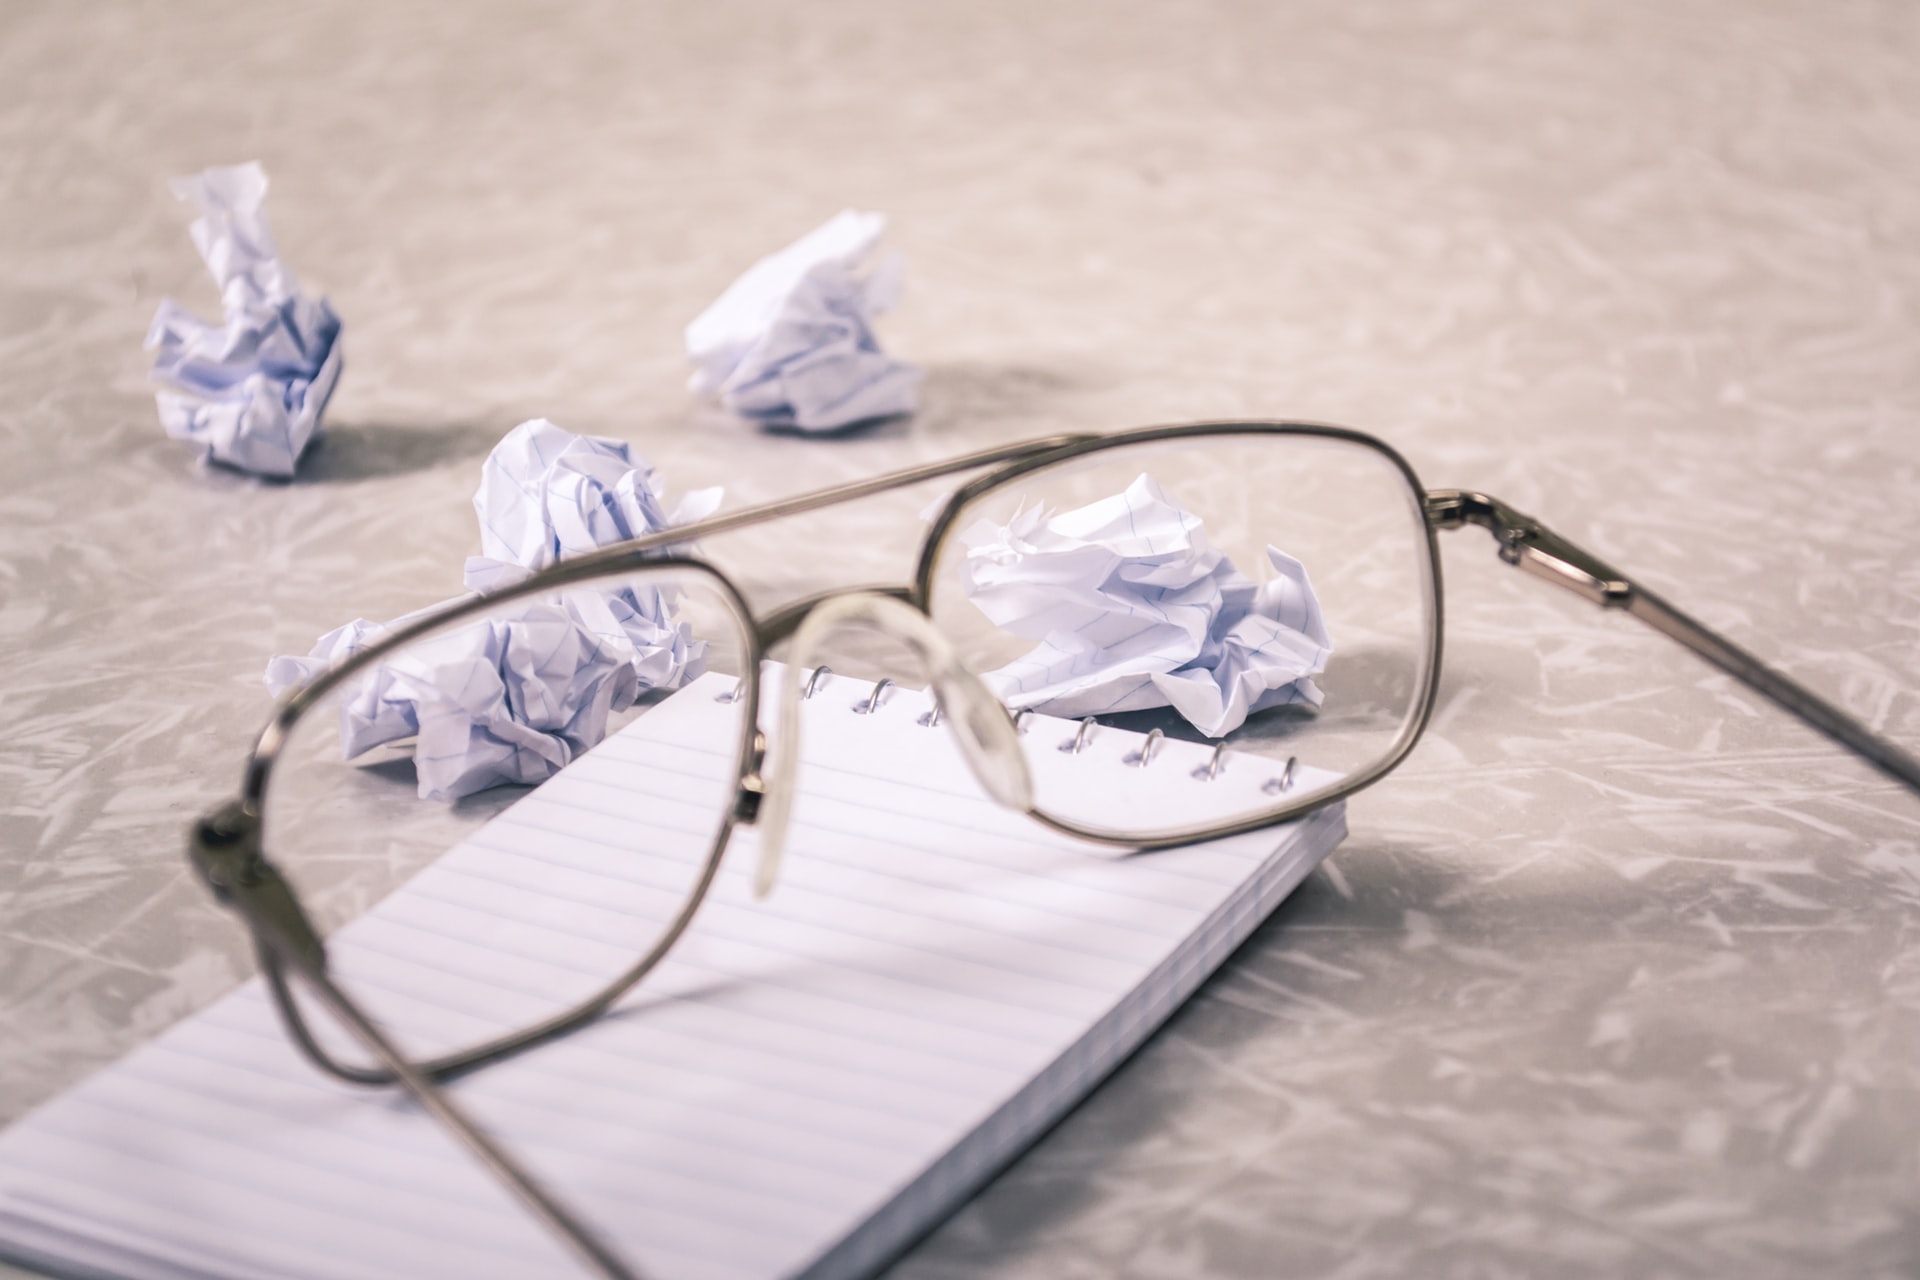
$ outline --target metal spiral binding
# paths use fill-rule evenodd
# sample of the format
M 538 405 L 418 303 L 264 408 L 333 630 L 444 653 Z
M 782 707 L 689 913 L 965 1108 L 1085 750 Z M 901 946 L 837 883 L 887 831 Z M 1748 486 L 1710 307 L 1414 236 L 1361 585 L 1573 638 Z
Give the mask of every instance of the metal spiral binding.
M 1122 756 L 1122 764 L 1142 769 L 1150 764 L 1165 736 L 1163 730 L 1155 728 L 1149 731 L 1138 749 Z M 1073 737 L 1061 743 L 1058 749 L 1063 753 L 1077 755 L 1084 752 L 1094 730 L 1099 727 L 1096 716 L 1081 719 Z M 1195 781 L 1214 781 L 1224 770 L 1227 742 L 1218 742 L 1205 764 L 1194 769 L 1190 775 Z M 1260 789 L 1268 795 L 1282 795 L 1292 789 L 1298 762 L 1298 757 L 1288 757 L 1280 775 L 1267 781 Z M 851 709 L 858 714 L 871 714 L 877 709 L 885 692 L 894 682 L 889 678 L 881 678 L 869 697 L 853 704 Z M 945 710 L 935 694 L 933 706 L 916 718 L 921 727 L 939 727 Z M 1011 715 L 1016 734 L 1024 734 L 1027 720 L 1035 713 L 1031 708 L 1021 708 Z M 803 695 L 810 698 L 816 680 L 827 668 L 816 668 Z M 737 697 L 739 690 L 737 685 L 734 694 L 720 695 L 722 701 Z
M 1150 764 L 1166 734 L 1155 727 L 1148 732 L 1139 749 L 1122 756 L 1122 764 L 1142 769 Z M 1222 741 L 1217 744 L 1205 764 L 1194 769 L 1189 776 L 1198 781 L 1211 782 L 1223 773 L 1228 743 Z M 1063 753 L 1077 755 L 1084 752 L 1094 730 L 1099 727 L 1096 716 L 1081 719 L 1073 737 L 1061 743 L 1058 749 Z M 1289 756 L 1280 774 L 1261 785 L 1262 793 L 1281 796 L 1293 788 L 1299 757 Z M 895 682 L 889 677 L 883 677 L 875 685 L 870 695 L 850 705 L 855 714 L 869 715 L 877 711 L 886 692 Z M 944 709 L 936 693 L 932 708 L 917 717 L 916 724 L 933 729 L 942 723 Z M 823 678 L 832 675 L 831 669 L 824 665 L 813 669 L 802 692 L 802 698 L 811 698 Z M 1015 734 L 1024 734 L 1027 720 L 1035 713 L 1030 707 L 1013 712 L 1012 719 Z M 744 679 L 728 691 L 715 696 L 717 702 L 730 703 L 738 699 L 744 690 Z
M 1290 790 L 1293 785 L 1298 758 L 1290 755 L 1280 776 L 1268 780 L 1261 788 L 1265 794 L 1280 795 Z
M 1223 767 L 1227 743 L 1223 740 L 1217 744 L 1207 763 L 1194 770 L 1191 775 L 1195 780 L 1210 782 L 1218 777 Z
M 869 715 L 878 710 L 885 691 L 894 683 L 891 678 L 883 677 L 875 685 L 870 695 L 866 698 L 853 704 L 851 709 L 857 714 Z
M 1131 766 L 1143 768 L 1150 763 L 1156 747 L 1165 735 L 1160 728 L 1150 730 L 1139 749 L 1123 756 L 1122 763 Z
M 1061 743 L 1059 750 L 1064 753 L 1077 755 L 1083 751 L 1092 732 L 1097 725 L 1095 717 L 1088 716 L 1080 721 L 1078 730 L 1073 738 Z

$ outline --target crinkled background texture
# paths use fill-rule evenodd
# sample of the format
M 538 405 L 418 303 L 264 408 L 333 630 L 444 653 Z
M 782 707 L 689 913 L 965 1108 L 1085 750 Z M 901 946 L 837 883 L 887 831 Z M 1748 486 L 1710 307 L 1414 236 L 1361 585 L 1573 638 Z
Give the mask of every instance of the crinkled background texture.
M 1907 743 L 1920 743 L 1920 11 L 1909 4 L 1432 0 L 1142 6 L 1006 3 L 473 7 L 458 21 L 413 0 L 349 7 L 77 6 L 16 0 L 0 13 L 0 1108 L 9 1119 L 228 989 L 251 970 L 241 934 L 188 878 L 179 850 L 189 816 L 228 793 L 265 708 L 260 665 L 350 617 L 390 617 L 440 598 L 475 542 L 469 498 L 487 448 L 528 416 L 630 441 L 682 491 L 724 482 L 731 505 L 1036 433 L 1223 415 L 1293 415 L 1369 426 L 1398 443 L 1429 483 L 1479 485 L 1549 520 Z M 1353 804 L 1351 840 L 1159 1036 L 1066 1122 L 897 1266 L 898 1276 L 1901 1276 L 1920 1265 L 1920 804 L 1647 632 L 1513 573 L 1477 531 L 1447 536 L 1448 659 L 1433 729 L 1404 769 Z M 140 341 L 160 296 L 214 308 L 165 178 L 254 157 L 268 166 L 279 246 L 352 327 L 353 357 L 320 446 L 291 485 L 203 470 L 155 425 Z M 846 205 L 886 210 L 914 280 L 886 343 L 929 371 L 915 419 L 844 439 L 773 438 L 687 398 L 681 328 L 747 264 Z M 906 574 L 919 496 L 711 547 L 760 600 Z

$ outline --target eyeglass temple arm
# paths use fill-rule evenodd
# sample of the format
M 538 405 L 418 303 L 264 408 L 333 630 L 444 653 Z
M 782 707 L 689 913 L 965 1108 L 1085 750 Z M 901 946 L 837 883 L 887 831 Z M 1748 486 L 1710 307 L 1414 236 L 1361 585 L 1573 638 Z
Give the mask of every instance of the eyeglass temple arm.
M 1570 591 L 1602 607 L 1624 611 L 1677 642 L 1863 758 L 1916 792 L 1920 792 L 1920 761 L 1827 700 L 1778 671 L 1596 557 L 1496 498 L 1468 490 L 1435 490 L 1425 494 L 1427 522 L 1438 531 L 1473 525 L 1488 529 L 1498 542 L 1500 559 L 1524 571 Z
M 242 915 L 265 959 L 285 966 L 305 981 L 322 1004 L 376 1056 L 423 1109 L 453 1132 L 534 1216 L 569 1245 L 594 1272 L 611 1280 L 640 1280 L 637 1273 L 612 1254 L 591 1229 L 560 1204 L 529 1172 L 490 1139 L 426 1074 L 405 1058 L 373 1021 L 330 979 L 322 941 L 285 878 L 259 853 L 258 822 L 237 801 L 196 824 L 189 838 L 189 858 L 218 900 Z

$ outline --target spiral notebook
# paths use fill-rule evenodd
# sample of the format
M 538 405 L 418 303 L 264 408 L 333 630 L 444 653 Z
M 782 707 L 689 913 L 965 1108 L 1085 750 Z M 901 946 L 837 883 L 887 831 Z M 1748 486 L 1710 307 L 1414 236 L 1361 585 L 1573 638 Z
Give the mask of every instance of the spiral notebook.
M 752 832 L 742 832 L 693 928 L 634 1003 L 563 1039 L 455 1083 L 458 1098 L 648 1277 L 832 1277 L 870 1274 L 948 1214 L 1065 1113 L 1145 1039 L 1345 835 L 1337 805 L 1292 825 L 1156 855 L 1116 856 L 1057 836 L 985 799 L 942 734 L 919 724 L 925 696 L 894 688 L 871 715 L 852 714 L 871 686 L 839 678 L 806 704 L 801 803 L 778 891 L 754 900 Z M 580 1267 L 449 1138 L 401 1097 L 332 1084 L 293 1053 L 255 979 L 0 1133 L 0 1256 L 56 1275 L 150 1277 L 527 1277 L 580 1275 Z M 646 814 L 649 753 L 721 743 L 715 696 L 731 682 L 711 675 L 679 692 L 493 820 L 435 864 L 481 867 L 504 851 L 551 860 L 554 884 L 578 873 L 612 788 L 627 821 Z M 1146 771 L 1119 763 L 1138 736 L 1105 729 L 1049 783 L 1121 791 L 1152 774 L 1189 782 L 1188 803 L 1212 785 L 1192 779 L 1176 743 Z M 432 912 L 435 878 L 425 872 L 335 937 L 337 949 L 393 911 Z M 542 880 L 500 890 L 491 909 L 534 917 Z M 563 821 L 581 834 L 567 849 L 526 835 Z M 1072 736 L 1073 724 L 1035 716 L 1027 731 Z M 1216 778 L 1258 783 L 1253 760 Z M 590 782 L 602 808 L 581 805 Z

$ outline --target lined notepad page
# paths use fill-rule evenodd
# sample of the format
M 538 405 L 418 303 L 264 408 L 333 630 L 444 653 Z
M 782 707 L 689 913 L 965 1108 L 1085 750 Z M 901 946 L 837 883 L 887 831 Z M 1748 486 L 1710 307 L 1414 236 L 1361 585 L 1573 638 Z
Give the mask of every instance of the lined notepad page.
M 1345 834 L 1338 805 L 1292 825 L 1180 850 L 1120 858 L 1062 838 L 985 800 L 944 734 L 914 723 L 923 701 L 899 694 L 870 716 L 849 713 L 869 686 L 839 678 L 806 706 L 801 801 L 779 888 L 764 902 L 751 897 L 755 841 L 743 830 L 691 932 L 630 1000 L 585 1030 L 457 1082 L 457 1097 L 646 1275 L 661 1277 L 851 1276 L 869 1273 L 942 1218 L 1089 1091 L 1154 1029 Z M 334 1085 L 295 1055 L 256 979 L 0 1134 L 0 1255 L 68 1275 L 150 1277 L 520 1277 L 580 1274 L 580 1267 L 439 1129 L 396 1093 Z M 714 697 L 732 682 L 714 675 L 677 694 L 503 813 L 329 943 L 338 966 L 352 966 L 356 945 L 393 955 L 440 914 L 480 909 L 536 923 L 542 895 L 593 892 L 609 912 L 619 910 L 621 863 L 649 807 L 650 768 L 684 750 L 726 750 Z M 422 1007 L 472 1000 L 470 990 L 448 991 L 425 960 L 388 969 Z M 571 939 L 529 928 L 515 936 L 563 965 Z M 1124 787 L 1109 765 L 1079 785 Z

